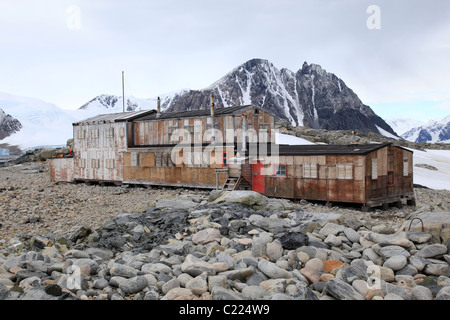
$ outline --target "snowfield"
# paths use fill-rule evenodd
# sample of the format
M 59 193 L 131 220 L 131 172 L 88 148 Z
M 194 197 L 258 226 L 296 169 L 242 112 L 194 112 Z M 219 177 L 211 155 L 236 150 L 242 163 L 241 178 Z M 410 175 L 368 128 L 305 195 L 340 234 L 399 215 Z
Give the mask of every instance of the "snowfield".
M 413 162 L 414 160 L 414 183 L 422 185 L 434 189 L 443 189 L 450 190 L 450 150 L 429 150 L 423 151 L 411 149 L 414 153 Z M 418 164 L 425 164 L 430 165 L 438 169 L 437 171 L 415 166 Z

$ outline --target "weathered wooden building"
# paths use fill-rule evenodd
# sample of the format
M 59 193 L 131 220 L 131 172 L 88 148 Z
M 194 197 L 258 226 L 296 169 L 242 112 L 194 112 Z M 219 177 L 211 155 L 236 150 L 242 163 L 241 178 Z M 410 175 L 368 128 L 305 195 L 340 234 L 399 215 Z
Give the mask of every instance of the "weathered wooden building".
M 272 155 L 261 157 L 251 165 L 252 176 L 248 175 L 246 179 L 252 179 L 251 183 L 254 190 L 271 197 L 327 201 L 330 205 L 337 202 L 354 203 L 361 204 L 367 208 L 394 203 L 400 207 L 404 199 L 410 205 L 415 204 L 413 185 L 413 152 L 407 149 L 387 143 L 385 144 L 349 145 L 306 145 L 290 146 L 280 145 L 276 155 L 277 161 L 270 160 Z
M 337 202 L 356 203 L 366 208 L 391 203 L 401 204 L 404 199 L 410 204 L 414 203 L 412 151 L 388 144 L 350 145 L 309 145 L 291 146 L 275 144 L 274 115 L 252 105 L 215 109 L 213 103 L 209 109 L 166 113 L 156 110 L 100 115 L 73 124 L 74 130 L 73 158 L 59 158 L 51 160 L 50 177 L 52 181 L 94 181 L 102 183 L 173 186 L 178 187 L 241 189 L 251 189 L 271 197 L 325 201 L 330 204 Z

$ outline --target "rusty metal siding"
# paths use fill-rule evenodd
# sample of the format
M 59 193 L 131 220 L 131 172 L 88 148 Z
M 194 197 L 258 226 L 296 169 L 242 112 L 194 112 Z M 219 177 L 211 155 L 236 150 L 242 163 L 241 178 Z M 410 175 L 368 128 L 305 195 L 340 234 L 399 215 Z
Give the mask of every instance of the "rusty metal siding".
M 211 143 L 211 136 L 212 122 L 210 116 L 200 116 L 195 118 L 180 118 L 141 120 L 136 120 L 131 124 L 127 125 L 129 134 L 132 138 L 128 140 L 130 146 L 142 146 L 176 144 L 183 141 L 187 141 L 186 137 L 181 137 L 175 141 L 170 138 L 175 129 L 185 129 L 190 135 L 190 143 Z M 261 136 L 263 142 L 270 141 L 275 142 L 275 136 L 273 132 L 274 126 L 274 116 L 257 108 L 248 108 L 231 115 L 226 114 L 222 115 L 216 115 L 214 119 L 214 127 L 217 131 L 215 138 L 216 143 L 226 143 L 226 137 L 227 129 L 235 130 L 234 142 L 242 142 L 242 117 L 247 118 L 248 136 L 247 141 L 258 141 L 260 127 L 266 134 Z M 258 109 L 258 113 L 254 112 Z
M 127 139 L 126 128 L 127 124 L 124 122 L 108 122 L 104 123 L 83 124 L 74 126 L 74 178 L 77 180 L 85 180 L 104 181 L 119 182 L 123 180 L 123 153 L 127 148 Z

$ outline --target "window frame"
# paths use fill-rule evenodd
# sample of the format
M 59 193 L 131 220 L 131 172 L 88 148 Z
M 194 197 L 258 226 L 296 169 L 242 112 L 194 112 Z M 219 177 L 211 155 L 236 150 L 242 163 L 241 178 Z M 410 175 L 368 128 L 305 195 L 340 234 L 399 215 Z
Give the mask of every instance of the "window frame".
M 286 177 L 287 175 L 287 166 L 284 164 L 279 164 L 275 166 L 275 171 L 274 176 L 279 177 Z M 285 169 L 280 171 L 283 172 L 284 170 L 284 174 L 279 173 L 279 169 L 283 168 Z
M 228 158 L 228 152 L 224 152 L 226 151 L 222 152 L 222 168 L 227 168 L 229 167 Z

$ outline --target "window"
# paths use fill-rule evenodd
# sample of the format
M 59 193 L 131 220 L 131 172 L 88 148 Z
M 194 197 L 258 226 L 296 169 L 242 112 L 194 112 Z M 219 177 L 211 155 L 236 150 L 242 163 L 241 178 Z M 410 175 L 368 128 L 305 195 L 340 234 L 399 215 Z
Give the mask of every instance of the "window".
M 114 169 L 115 167 L 115 159 L 106 159 L 106 168 L 109 169 Z
M 140 164 L 140 157 L 139 153 L 135 152 L 131 152 L 131 166 L 139 166 Z
M 395 175 L 393 170 L 388 170 L 387 185 L 388 186 L 394 186 L 395 184 Z
M 81 168 L 86 168 L 86 159 L 78 159 L 78 167 Z
M 109 138 L 114 138 L 114 128 L 106 128 L 106 137 Z
M 97 169 L 100 168 L 100 159 L 91 159 L 91 168 Z
M 99 137 L 99 129 L 92 129 L 90 134 L 90 138 L 93 139 L 98 139 Z
M 286 165 L 278 165 L 277 167 L 276 165 L 276 170 L 275 175 L 278 176 L 284 176 L 285 178 L 286 174 Z
M 317 164 L 313 163 L 311 164 L 303 164 L 303 177 L 306 178 L 318 178 L 318 175 Z
M 336 165 L 336 178 L 338 179 L 349 180 L 353 179 L 353 165 L 351 164 L 340 164 Z
M 377 158 L 372 158 L 371 161 L 371 170 L 372 180 L 377 180 L 378 178 L 378 163 Z
M 227 168 L 228 168 L 228 154 L 227 152 L 223 152 L 223 160 L 222 167 Z
M 409 176 L 409 161 L 407 157 L 406 156 L 403 160 L 403 176 Z
M 86 137 L 86 130 L 84 130 L 80 129 L 79 131 L 78 129 L 78 133 L 77 135 L 78 139 L 85 139 Z

